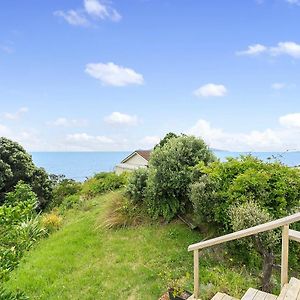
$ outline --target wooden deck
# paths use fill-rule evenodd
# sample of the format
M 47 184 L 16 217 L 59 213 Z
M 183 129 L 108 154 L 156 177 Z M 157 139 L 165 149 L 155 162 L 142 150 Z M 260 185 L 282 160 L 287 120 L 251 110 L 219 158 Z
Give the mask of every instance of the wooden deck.
M 289 283 L 284 285 L 279 296 L 274 295 L 269 293 L 263 292 L 259 290 L 250 287 L 241 299 L 242 300 L 300 300 L 300 280 L 299 280 L 295 278 L 291 278 L 289 282 Z M 224 293 L 219 292 L 211 299 L 214 300 L 237 300 L 237 299 Z

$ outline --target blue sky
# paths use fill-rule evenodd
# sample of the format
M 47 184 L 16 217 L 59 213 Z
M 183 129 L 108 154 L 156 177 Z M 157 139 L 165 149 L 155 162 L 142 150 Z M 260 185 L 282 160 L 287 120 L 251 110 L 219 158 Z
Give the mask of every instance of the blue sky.
M 227 0 L 116 0 L 112 1 L 96 0 L 9 0 L 0 3 L 0 134 L 18 141 L 29 151 L 86 151 L 131 150 L 137 148 L 149 148 L 168 132 L 186 133 L 203 137 L 209 145 L 216 148 L 240 151 L 271 151 L 300 150 L 300 0 Z

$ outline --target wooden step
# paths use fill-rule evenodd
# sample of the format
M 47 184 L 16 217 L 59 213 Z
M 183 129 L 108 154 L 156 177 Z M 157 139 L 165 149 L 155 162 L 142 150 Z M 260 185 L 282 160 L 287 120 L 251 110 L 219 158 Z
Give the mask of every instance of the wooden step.
M 280 294 L 277 299 L 280 300 L 300 300 L 300 280 L 296 279 L 297 278 L 292 277 L 289 282 L 289 283 L 284 285 L 283 289 L 282 289 Z
M 253 288 L 249 288 L 242 298 L 240 299 L 243 300 L 276 300 L 277 298 L 277 296 L 269 293 L 263 292 Z
M 235 298 L 224 293 L 219 292 L 210 300 L 239 300 Z

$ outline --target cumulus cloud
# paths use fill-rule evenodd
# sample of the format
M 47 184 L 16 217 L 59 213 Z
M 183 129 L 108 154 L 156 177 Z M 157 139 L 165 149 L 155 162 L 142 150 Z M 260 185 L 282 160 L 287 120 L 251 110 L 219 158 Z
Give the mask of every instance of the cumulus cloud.
M 122 17 L 121 16 L 115 9 L 96 0 L 84 0 L 84 6 L 85 10 L 89 15 L 102 19 L 102 20 L 109 19 L 116 22 L 120 21 Z
M 19 110 L 14 113 L 4 113 L 3 117 L 8 120 L 16 121 L 17 120 L 21 119 L 23 115 L 29 111 L 30 110 L 26 107 L 21 107 Z
M 47 125 L 51 126 L 60 127 L 83 127 L 87 125 L 87 120 L 81 119 L 70 119 L 63 117 L 61 117 L 51 122 L 47 122 Z
M 241 51 L 236 52 L 237 55 L 241 55 L 256 56 L 264 53 L 274 57 L 276 56 L 285 55 L 289 56 L 296 59 L 300 58 L 300 44 L 291 41 L 287 41 L 285 42 L 280 42 L 275 46 L 268 47 L 260 44 L 250 45 L 247 50 Z
M 186 132 L 190 134 L 201 137 L 213 148 L 222 149 L 233 151 L 284 151 L 292 149 L 300 149 L 300 113 L 298 114 L 293 114 L 280 117 L 278 122 L 283 126 L 276 129 L 254 130 L 246 133 L 242 132 L 227 132 L 220 128 L 215 128 L 206 120 L 200 119 Z
M 263 45 L 259 44 L 255 44 L 253 45 L 249 45 L 247 50 L 239 51 L 235 53 L 238 55 L 254 55 L 252 56 L 258 55 L 262 53 L 267 51 L 267 47 Z
M 137 116 L 133 115 L 130 115 L 118 112 L 114 112 L 108 116 L 104 119 L 106 123 L 113 125 L 124 125 L 133 126 L 138 124 L 138 120 Z
M 9 133 L 9 129 L 4 125 L 0 124 L 0 136 L 5 136 Z
M 54 12 L 55 16 L 63 18 L 65 21 L 71 25 L 78 26 L 87 26 L 91 25 L 93 20 L 109 20 L 115 22 L 121 21 L 122 17 L 118 11 L 105 2 L 105 4 L 98 0 L 83 0 L 83 7 L 79 9 L 71 9 L 67 11 L 59 10 Z
M 134 84 L 137 85 L 142 85 L 144 82 L 143 76 L 132 69 L 117 65 L 111 62 L 107 63 L 90 63 L 86 65 L 85 72 L 92 77 L 101 81 L 103 85 L 107 85 L 116 86 L 120 87 Z
M 220 84 L 217 84 L 209 83 L 202 86 L 196 90 L 194 91 L 194 95 L 198 97 L 222 97 L 226 95 L 227 94 L 227 90 L 225 86 Z
M 300 113 L 291 113 L 293 114 L 288 114 L 280 117 L 279 120 L 280 124 L 288 128 L 293 128 L 300 129 Z

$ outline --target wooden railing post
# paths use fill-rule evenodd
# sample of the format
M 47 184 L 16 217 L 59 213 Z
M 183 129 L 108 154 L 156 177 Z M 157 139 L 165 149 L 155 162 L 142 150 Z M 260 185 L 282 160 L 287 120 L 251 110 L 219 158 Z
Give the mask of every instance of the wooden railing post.
M 197 249 L 198 250 L 194 250 L 194 298 L 197 299 L 199 298 L 199 250 Z
M 288 265 L 289 245 L 289 225 L 284 225 L 282 231 L 282 244 L 281 263 L 281 289 L 287 282 L 288 284 Z

